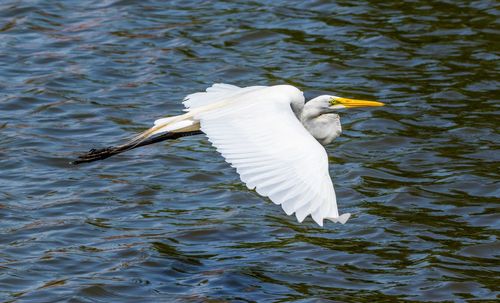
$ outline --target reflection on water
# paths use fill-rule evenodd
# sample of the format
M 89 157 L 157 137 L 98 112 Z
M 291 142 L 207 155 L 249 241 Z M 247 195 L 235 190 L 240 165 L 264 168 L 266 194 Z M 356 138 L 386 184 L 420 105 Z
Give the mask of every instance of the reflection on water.
M 499 53 L 496 24 L 499 14 L 492 1 L 415 2 L 345 1 L 270 2 L 128 1 L 61 1 L 54 3 L 5 0 L 0 5 L 0 237 L 0 298 L 7 301 L 151 301 L 208 302 L 212 300 L 232 302 L 307 301 L 312 298 L 346 302 L 413 301 L 495 299 L 498 294 L 498 181 L 498 99 Z M 348 224 L 318 227 L 309 219 L 301 225 L 269 202 L 242 186 L 236 174 L 201 135 L 131 152 L 100 163 L 77 167 L 67 165 L 77 152 L 113 143 L 146 128 L 162 114 L 180 113 L 182 96 L 203 89 L 215 81 L 246 85 L 291 83 L 306 91 L 308 96 L 325 93 L 384 101 L 388 106 L 371 110 L 353 110 L 342 113 L 344 135 L 329 147 L 331 171 L 342 211 L 355 214 Z

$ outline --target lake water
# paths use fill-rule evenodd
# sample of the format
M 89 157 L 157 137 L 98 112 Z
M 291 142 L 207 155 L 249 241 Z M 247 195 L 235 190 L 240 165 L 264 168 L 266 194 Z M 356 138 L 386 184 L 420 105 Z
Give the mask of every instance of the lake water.
M 1 0 L 0 9 L 0 302 L 349 302 L 441 301 L 474 302 L 479 298 L 493 302 L 500 294 L 499 267 L 499 92 L 500 50 L 498 22 L 500 12 L 495 1 L 194 1 L 27 1 Z M 100 162 L 75 167 L 67 164 L 81 152 L 118 143 L 149 127 L 154 119 L 182 112 L 181 100 L 187 94 L 204 89 L 217 81 L 243 86 L 291 83 L 305 91 L 307 97 L 328 93 L 341 96 L 387 102 L 383 108 L 342 111 L 343 135 L 327 148 L 340 211 L 354 213 L 347 225 L 329 223 L 320 229 L 309 217 L 302 225 L 273 204 L 242 185 L 234 171 L 201 135 L 138 149 Z

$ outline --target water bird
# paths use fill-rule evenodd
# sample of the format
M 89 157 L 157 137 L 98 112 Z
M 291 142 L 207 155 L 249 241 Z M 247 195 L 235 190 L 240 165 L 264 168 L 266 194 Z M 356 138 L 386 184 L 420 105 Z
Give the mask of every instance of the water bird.
M 96 161 L 139 147 L 166 140 L 204 133 L 215 148 L 236 171 L 248 188 L 269 199 L 274 203 L 280 205 L 287 215 L 295 213 L 297 220 L 301 223 L 309 214 L 318 225 L 323 226 L 324 219 L 344 224 L 350 216 L 349 212 L 339 215 L 336 197 L 328 166 L 328 157 L 324 147 L 340 135 L 342 130 L 339 116 L 336 112 L 340 109 L 373 106 L 384 106 L 382 102 L 359 100 L 339 97 L 331 95 L 321 95 L 306 102 L 302 91 L 292 85 L 259 86 L 241 87 L 228 84 L 216 83 L 202 92 L 197 92 L 186 96 L 183 102 L 186 109 L 184 114 L 154 120 L 154 126 L 135 137 L 125 144 L 90 151 L 78 157 L 74 164 Z

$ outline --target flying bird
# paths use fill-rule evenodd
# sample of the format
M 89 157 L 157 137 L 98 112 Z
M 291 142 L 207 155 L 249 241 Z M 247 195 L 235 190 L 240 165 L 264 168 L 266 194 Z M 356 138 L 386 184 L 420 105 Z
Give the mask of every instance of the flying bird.
M 340 109 L 384 105 L 380 102 L 350 99 L 329 95 L 322 95 L 306 102 L 302 91 L 290 85 L 240 87 L 228 84 L 217 83 L 201 92 L 190 94 L 183 101 L 186 113 L 156 120 L 153 127 L 147 130 L 125 144 L 98 150 L 93 149 L 72 163 L 76 164 L 100 160 L 142 146 L 166 140 L 204 133 L 215 148 L 236 171 L 247 187 L 282 207 L 287 215 L 295 213 L 297 220 L 301 223 L 309 214 L 318 225 L 323 226 L 324 219 L 344 224 L 350 216 L 349 212 L 341 215 L 338 211 L 336 197 L 328 167 L 328 156 L 323 146 L 332 142 L 342 131 L 339 116 L 336 112 Z

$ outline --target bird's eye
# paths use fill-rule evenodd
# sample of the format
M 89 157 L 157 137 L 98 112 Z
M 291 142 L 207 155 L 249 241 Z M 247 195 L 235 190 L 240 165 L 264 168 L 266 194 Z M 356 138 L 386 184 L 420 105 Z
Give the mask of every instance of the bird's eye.
M 332 106 L 340 104 L 341 103 L 337 100 L 333 98 L 330 100 L 330 103 Z

